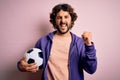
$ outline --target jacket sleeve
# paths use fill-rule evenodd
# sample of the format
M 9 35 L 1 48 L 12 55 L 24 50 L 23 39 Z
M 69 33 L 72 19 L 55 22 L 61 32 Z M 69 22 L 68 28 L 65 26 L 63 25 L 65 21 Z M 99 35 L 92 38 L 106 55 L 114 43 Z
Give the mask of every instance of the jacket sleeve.
M 82 61 L 84 70 L 90 74 L 92 74 L 96 71 L 97 67 L 97 61 L 96 54 L 96 50 L 93 43 L 92 44 L 91 46 L 84 45 L 82 52 Z
M 39 39 L 35 45 L 34 47 L 37 48 L 41 49 L 41 39 Z

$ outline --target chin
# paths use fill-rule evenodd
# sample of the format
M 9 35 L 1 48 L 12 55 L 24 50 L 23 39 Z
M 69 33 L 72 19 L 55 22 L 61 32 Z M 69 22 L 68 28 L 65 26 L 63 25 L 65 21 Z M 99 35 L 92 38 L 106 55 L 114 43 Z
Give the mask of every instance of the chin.
M 59 33 L 64 34 L 68 33 L 70 31 L 68 30 L 64 31 L 58 31 Z

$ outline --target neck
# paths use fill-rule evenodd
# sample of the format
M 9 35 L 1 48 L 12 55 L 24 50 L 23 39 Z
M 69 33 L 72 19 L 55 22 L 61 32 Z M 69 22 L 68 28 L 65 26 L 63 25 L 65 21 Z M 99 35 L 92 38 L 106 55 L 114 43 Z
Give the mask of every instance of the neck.
M 62 34 L 57 31 L 56 34 L 58 36 L 64 37 L 68 37 L 71 36 L 70 31 L 66 32 L 68 33 Z

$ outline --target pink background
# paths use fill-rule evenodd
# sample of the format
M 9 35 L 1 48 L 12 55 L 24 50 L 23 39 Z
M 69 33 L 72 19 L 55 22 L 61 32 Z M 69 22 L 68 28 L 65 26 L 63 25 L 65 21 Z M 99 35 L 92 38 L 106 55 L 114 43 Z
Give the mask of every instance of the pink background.
M 79 16 L 72 30 L 70 30 L 79 36 L 85 31 L 89 31 L 93 33 L 93 40 L 95 44 L 97 51 L 98 63 L 98 67 L 96 73 L 92 75 L 88 74 L 85 71 L 85 80 L 120 80 L 120 59 L 119 61 L 120 53 L 120 46 L 119 48 L 120 42 L 120 35 L 119 37 L 120 31 L 120 0 L 0 0 L 0 80 L 32 80 L 34 79 L 39 80 L 40 78 L 40 73 L 23 73 L 18 71 L 16 67 L 16 64 L 19 59 L 23 56 L 24 52 L 30 48 L 32 48 L 38 39 L 42 36 L 53 30 L 52 26 L 49 22 L 49 14 L 54 6 L 59 3 L 68 3 L 72 5 Z

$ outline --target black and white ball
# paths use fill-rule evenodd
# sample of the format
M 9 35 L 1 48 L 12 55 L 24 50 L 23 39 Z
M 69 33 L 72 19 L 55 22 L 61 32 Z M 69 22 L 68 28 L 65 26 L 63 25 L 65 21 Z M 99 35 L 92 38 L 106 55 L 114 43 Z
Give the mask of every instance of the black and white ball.
M 33 63 L 35 62 L 39 67 L 39 69 L 42 69 L 43 65 L 43 54 L 41 50 L 37 48 L 33 48 L 29 50 L 25 53 L 26 59 L 26 61 L 28 64 Z

